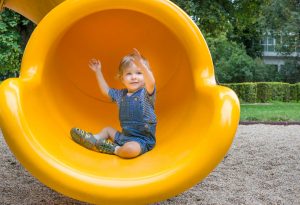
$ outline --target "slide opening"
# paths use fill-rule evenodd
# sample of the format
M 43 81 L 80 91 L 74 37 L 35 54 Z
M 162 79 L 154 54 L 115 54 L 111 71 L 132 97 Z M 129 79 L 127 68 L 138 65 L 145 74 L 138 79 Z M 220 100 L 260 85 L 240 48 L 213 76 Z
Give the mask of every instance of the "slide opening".
M 62 36 L 58 42 L 53 43 L 53 47 L 49 51 L 46 63 L 44 65 L 42 75 L 43 91 L 48 105 L 52 107 L 51 114 L 55 116 L 58 128 L 56 132 L 47 130 L 50 137 L 43 136 L 43 140 L 37 139 L 45 150 L 53 150 L 55 145 L 57 150 L 51 154 L 61 160 L 68 165 L 85 173 L 97 174 L 101 173 L 101 177 L 118 176 L 121 167 L 123 177 L 137 177 L 159 172 L 174 166 L 178 161 L 188 157 L 192 147 L 199 138 L 199 132 L 204 132 L 209 120 L 201 120 L 196 132 L 186 129 L 186 124 L 193 117 L 193 109 L 199 109 L 195 107 L 195 92 L 194 80 L 189 58 L 181 40 L 164 25 L 152 17 L 136 11 L 121 9 L 112 9 L 91 14 L 75 22 L 62 34 L 56 34 Z M 71 127 L 78 127 L 97 134 L 104 126 L 111 126 L 120 130 L 118 117 L 117 106 L 103 97 L 98 86 L 95 73 L 88 66 L 88 61 L 92 58 L 97 58 L 101 61 L 103 73 L 110 87 L 122 88 L 122 84 L 116 77 L 121 58 L 132 51 L 132 48 L 136 48 L 148 59 L 156 80 L 157 91 L 156 112 L 158 118 L 157 135 L 157 148 L 151 151 L 154 155 L 149 153 L 128 163 L 141 172 L 132 173 L 128 167 L 119 165 L 126 162 L 112 160 L 111 156 L 85 150 L 70 140 L 69 131 Z M 141 158 L 147 158 L 151 167 L 145 166 Z M 74 155 L 78 150 L 83 151 L 74 158 Z M 111 172 L 102 173 L 103 168 Z

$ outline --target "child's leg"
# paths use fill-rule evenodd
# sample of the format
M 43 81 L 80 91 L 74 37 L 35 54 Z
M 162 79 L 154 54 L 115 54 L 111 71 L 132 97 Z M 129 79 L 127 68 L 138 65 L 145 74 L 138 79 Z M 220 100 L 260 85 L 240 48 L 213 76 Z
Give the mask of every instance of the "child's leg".
M 111 127 L 106 127 L 102 129 L 100 133 L 99 131 L 99 133 L 94 135 L 95 138 L 99 140 L 100 139 L 105 139 L 109 138 L 110 139 L 114 142 L 114 138 L 117 131 L 117 130 Z
M 95 142 L 90 142 L 91 146 L 92 144 L 96 145 L 98 151 L 105 153 L 111 154 L 115 154 L 123 158 L 133 158 L 138 156 L 141 152 L 141 146 L 138 142 L 134 141 L 130 141 L 125 143 L 123 146 L 119 146 L 113 143 L 117 130 L 111 127 L 104 127 L 98 134 L 92 135 L 99 141 Z M 78 135 L 82 137 L 83 137 L 85 141 L 90 141 L 88 140 L 92 138 L 85 138 L 84 136 Z M 110 142 L 106 140 L 98 140 L 101 139 L 106 139 L 108 138 L 112 140 L 112 142 Z M 91 147 L 85 146 L 87 148 L 91 149 Z M 78 142 L 79 144 L 83 144 L 79 141 Z
M 118 145 L 106 139 L 109 138 L 113 140 L 114 140 L 114 135 L 115 137 L 116 130 L 110 127 L 106 127 L 99 133 L 100 135 L 96 137 L 91 133 L 86 131 L 79 128 L 72 128 L 70 131 L 71 136 L 74 141 L 88 149 L 96 151 L 110 154 L 114 154 L 115 149 Z
M 120 147 L 118 145 L 115 149 L 115 151 L 114 153 L 119 156 L 123 158 L 133 158 L 138 156 L 141 152 L 141 146 L 138 142 L 132 141 L 125 143 L 124 145 Z

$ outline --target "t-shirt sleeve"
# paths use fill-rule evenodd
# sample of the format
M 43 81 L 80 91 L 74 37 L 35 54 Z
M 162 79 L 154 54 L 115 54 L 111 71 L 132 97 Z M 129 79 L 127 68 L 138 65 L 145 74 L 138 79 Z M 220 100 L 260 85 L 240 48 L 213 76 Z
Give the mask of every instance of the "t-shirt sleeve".
M 155 103 L 156 97 L 156 86 L 155 86 L 153 91 L 150 95 L 146 90 L 146 92 L 148 96 L 148 98 L 152 105 L 156 104 Z
M 121 101 L 122 95 L 122 90 L 114 89 L 115 88 L 110 88 L 108 94 L 112 100 L 113 101 L 119 103 Z

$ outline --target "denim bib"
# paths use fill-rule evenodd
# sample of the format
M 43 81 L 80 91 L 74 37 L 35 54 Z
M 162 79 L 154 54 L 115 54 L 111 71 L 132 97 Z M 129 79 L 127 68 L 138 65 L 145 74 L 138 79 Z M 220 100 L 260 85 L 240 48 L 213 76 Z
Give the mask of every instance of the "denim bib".
M 124 135 L 136 137 L 140 138 L 145 139 L 145 137 L 149 138 L 155 141 L 156 123 L 156 117 L 154 111 L 154 106 L 149 102 L 149 98 L 148 94 L 145 88 L 141 88 L 141 89 L 137 91 L 130 96 L 127 95 L 127 90 L 123 89 L 123 90 L 110 89 L 109 94 L 113 100 L 117 102 L 119 109 L 119 118 L 122 129 L 122 132 Z

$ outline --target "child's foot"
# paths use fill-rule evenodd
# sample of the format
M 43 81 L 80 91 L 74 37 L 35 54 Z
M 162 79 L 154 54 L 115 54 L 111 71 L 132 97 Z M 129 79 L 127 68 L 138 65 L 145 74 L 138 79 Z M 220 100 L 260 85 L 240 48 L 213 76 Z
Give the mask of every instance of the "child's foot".
M 106 139 L 101 138 L 99 139 L 95 138 L 95 137 L 92 133 L 88 132 L 85 131 L 79 128 L 72 128 L 70 132 L 71 135 L 73 140 L 77 143 L 87 148 L 88 149 L 108 154 L 114 154 L 115 149 L 117 145 L 114 143 Z
M 97 140 L 95 147 L 96 146 L 97 151 L 108 154 L 114 154 L 115 149 L 117 146 L 118 145 L 106 139 L 99 138 L 101 139 Z
M 79 128 L 72 128 L 70 131 L 72 138 L 75 142 L 83 146 L 88 149 L 92 150 L 97 151 L 97 149 L 95 145 L 97 141 L 97 140 L 92 133 L 88 132 L 85 131 Z

